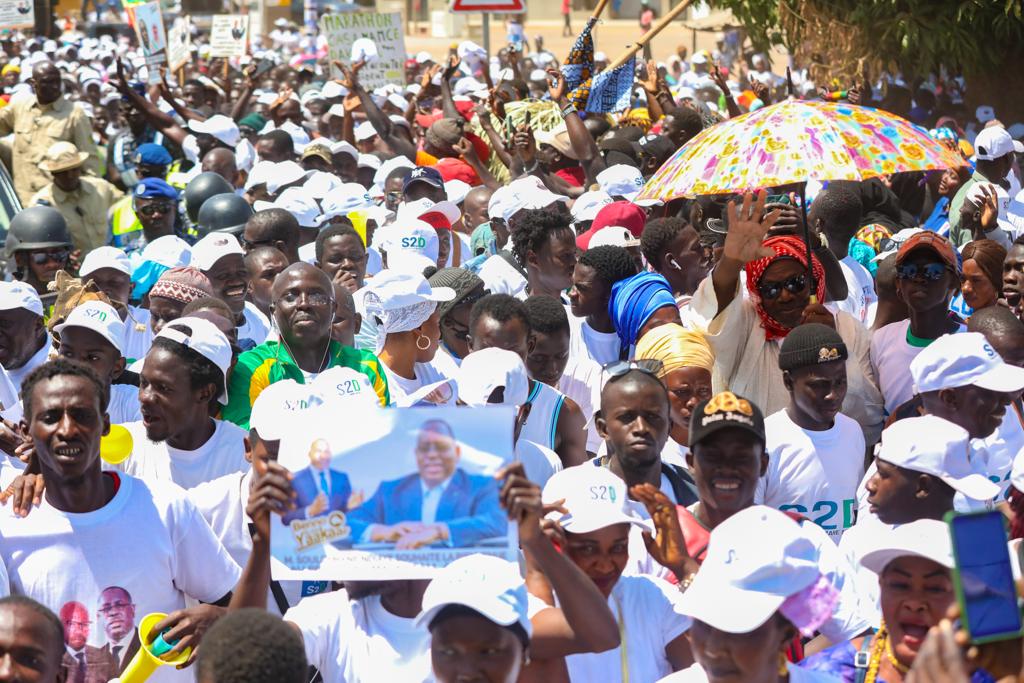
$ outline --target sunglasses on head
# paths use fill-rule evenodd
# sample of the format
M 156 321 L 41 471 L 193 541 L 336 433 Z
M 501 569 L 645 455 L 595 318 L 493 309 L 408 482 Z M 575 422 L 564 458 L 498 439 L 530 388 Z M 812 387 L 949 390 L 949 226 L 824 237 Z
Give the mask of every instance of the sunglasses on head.
M 61 263 L 65 262 L 68 258 L 70 254 L 70 249 L 61 249 L 61 250 L 38 252 L 34 252 L 30 254 L 32 262 L 36 265 L 42 265 L 50 261 Z
M 162 215 L 168 215 L 173 209 L 173 204 L 166 202 L 155 202 L 139 206 L 135 209 L 137 213 L 149 217 L 158 213 Z
M 784 288 L 793 295 L 802 292 L 807 286 L 807 274 L 800 274 L 786 280 L 778 282 L 763 282 L 758 285 L 758 291 L 763 299 L 773 300 L 778 298 Z
M 947 266 L 941 263 L 933 263 L 935 262 L 921 265 L 910 263 L 900 264 L 896 269 L 897 277 L 900 279 L 910 280 L 920 278 L 930 281 L 938 281 L 942 279 L 948 270 Z
M 603 366 L 603 371 L 608 375 L 608 381 L 614 380 L 619 378 L 634 370 L 656 377 L 663 367 L 663 362 L 656 359 L 641 359 L 637 360 L 622 360 L 612 362 Z

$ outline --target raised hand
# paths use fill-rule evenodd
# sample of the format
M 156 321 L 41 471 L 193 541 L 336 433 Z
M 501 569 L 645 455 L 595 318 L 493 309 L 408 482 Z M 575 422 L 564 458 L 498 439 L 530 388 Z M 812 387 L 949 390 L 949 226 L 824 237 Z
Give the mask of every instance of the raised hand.
M 557 69 L 548 69 L 547 74 L 553 81 L 549 86 L 549 94 L 553 102 L 559 103 L 565 95 L 566 82 L 563 74 Z
M 456 55 L 451 55 L 445 68 L 442 77 L 445 81 L 449 81 L 455 74 L 461 64 L 461 59 Z
M 644 504 L 654 523 L 656 534 L 643 533 L 643 537 L 649 553 L 655 561 L 672 571 L 680 580 L 697 570 L 696 561 L 689 555 L 675 505 L 656 487 L 648 483 L 630 487 L 630 493 L 635 499 Z
M 653 93 L 657 92 L 659 78 L 657 66 L 656 62 L 652 60 L 647 62 L 645 70 L 646 78 L 636 77 L 636 83 L 648 93 Z
M 773 251 L 762 244 L 765 236 L 778 219 L 781 212 L 776 210 L 765 216 L 764 211 L 767 195 L 763 188 L 755 195 L 749 192 L 744 194 L 741 204 L 738 208 L 735 200 L 730 201 L 727 206 L 728 231 L 726 236 L 722 258 L 729 258 L 744 263 L 763 257 L 775 255 Z

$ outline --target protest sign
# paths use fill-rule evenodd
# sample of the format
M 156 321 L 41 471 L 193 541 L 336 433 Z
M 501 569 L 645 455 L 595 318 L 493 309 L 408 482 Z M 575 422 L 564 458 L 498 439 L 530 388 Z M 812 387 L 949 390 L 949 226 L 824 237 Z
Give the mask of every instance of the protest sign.
M 7 29 L 13 29 L 30 28 L 34 27 L 34 16 L 32 4 L 29 0 L 0 0 L 0 28 Z
M 518 550 L 515 532 L 499 502 L 500 483 L 493 474 L 513 459 L 512 433 L 515 415 L 513 407 L 497 406 L 483 410 L 464 407 L 422 407 L 381 409 L 373 406 L 361 410 L 347 409 L 345 421 L 314 413 L 304 414 L 280 440 L 279 462 L 292 471 L 297 507 L 281 516 L 272 515 L 271 544 L 273 577 L 279 580 L 366 580 L 428 578 L 455 559 L 473 553 L 485 553 L 514 561 Z
M 176 19 L 167 34 L 167 60 L 171 71 L 176 71 L 183 67 L 190 60 L 190 30 L 187 16 Z
M 210 56 L 214 58 L 220 58 L 241 57 L 247 54 L 250 23 L 248 15 L 215 15 L 212 19 L 210 38 Z
M 404 62 L 406 58 L 403 26 L 400 13 L 376 13 L 348 12 L 323 15 L 320 20 L 320 32 L 327 40 L 330 59 L 349 64 L 353 42 L 361 38 L 370 39 L 377 47 L 377 57 L 368 62 L 359 73 L 360 84 L 369 91 L 390 84 L 400 84 L 405 82 Z M 342 76 L 331 68 L 335 77 Z
M 164 28 L 160 2 L 157 0 L 140 4 L 132 5 L 126 8 L 130 22 L 134 29 L 145 59 L 148 75 L 148 80 L 151 84 L 160 82 L 159 66 L 167 62 L 167 40 Z

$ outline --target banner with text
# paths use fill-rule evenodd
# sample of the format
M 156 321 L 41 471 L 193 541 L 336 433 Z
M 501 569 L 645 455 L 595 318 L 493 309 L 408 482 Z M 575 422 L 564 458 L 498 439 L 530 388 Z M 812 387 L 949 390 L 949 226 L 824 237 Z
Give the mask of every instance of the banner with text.
M 404 64 L 406 57 L 404 42 L 404 31 L 400 13 L 376 13 L 351 12 L 326 14 L 320 18 L 320 32 L 326 37 L 331 61 L 337 60 L 346 64 L 350 61 L 353 42 L 362 38 L 372 40 L 377 49 L 377 56 L 366 64 L 359 73 L 359 82 L 368 91 L 390 84 L 401 84 L 405 82 Z M 341 77 L 340 73 L 332 67 L 333 77 Z

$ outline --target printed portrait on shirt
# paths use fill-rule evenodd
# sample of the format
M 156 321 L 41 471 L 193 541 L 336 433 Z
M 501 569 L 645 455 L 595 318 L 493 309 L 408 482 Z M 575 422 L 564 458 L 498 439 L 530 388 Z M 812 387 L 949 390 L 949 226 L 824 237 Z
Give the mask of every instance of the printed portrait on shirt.
M 66 672 L 66 680 L 70 683 L 106 683 L 120 673 L 117 663 L 107 650 L 90 644 L 95 626 L 90 611 L 82 601 L 68 601 L 59 609 L 59 617 L 63 625 L 65 634 L 65 652 L 63 658 L 63 667 Z
M 310 442 L 310 428 L 292 441 L 287 434 L 281 441 L 279 461 L 294 471 L 295 508 L 280 518 L 288 531 L 271 534 L 275 578 L 313 579 L 406 578 L 424 574 L 425 568 L 444 565 L 470 549 L 504 556 L 510 551 L 508 519 L 499 502 L 499 483 L 493 475 L 512 458 L 513 411 L 498 407 L 481 412 L 459 407 L 416 407 L 373 410 L 344 426 L 316 421 L 316 438 Z

